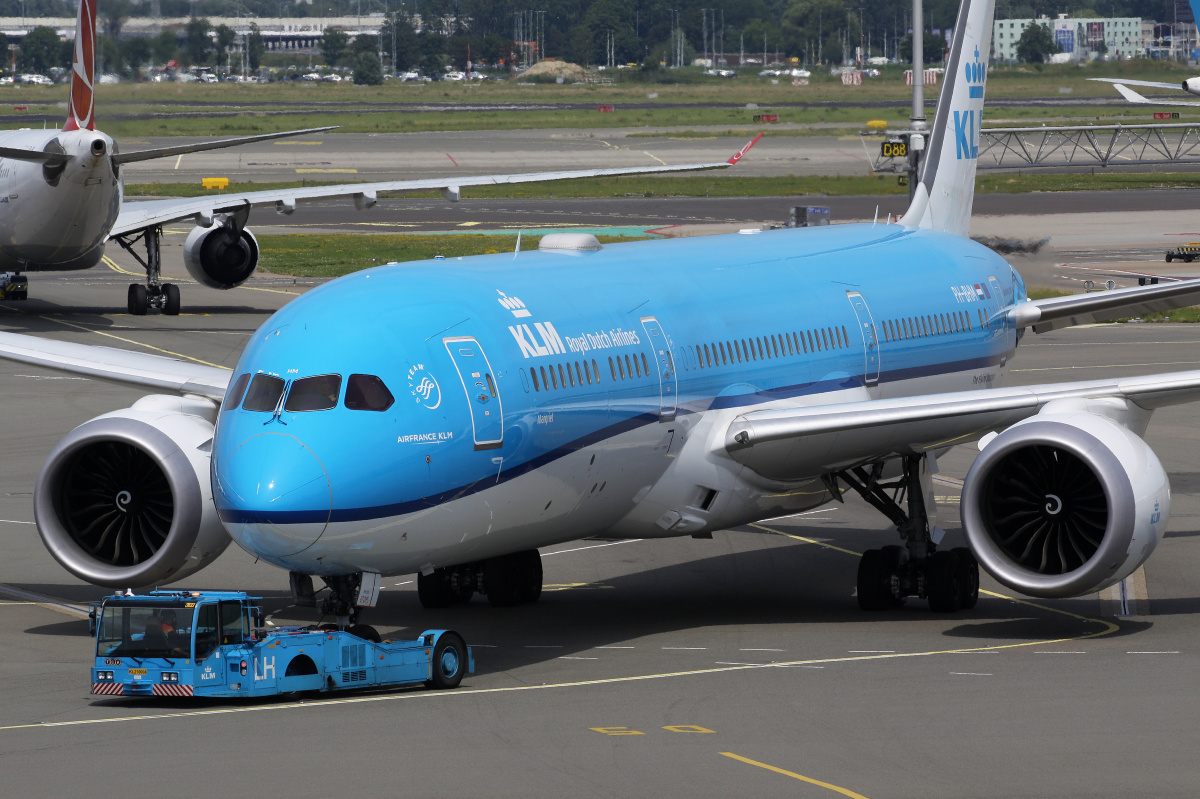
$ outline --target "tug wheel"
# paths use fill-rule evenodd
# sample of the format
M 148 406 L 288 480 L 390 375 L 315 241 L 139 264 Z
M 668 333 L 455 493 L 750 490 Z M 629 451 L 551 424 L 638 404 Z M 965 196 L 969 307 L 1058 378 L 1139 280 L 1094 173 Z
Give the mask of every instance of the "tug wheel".
M 433 651 L 431 661 L 431 679 L 425 683 L 429 688 L 452 689 L 459 685 L 468 666 L 468 652 L 463 639 L 456 633 L 449 631 L 441 635 Z

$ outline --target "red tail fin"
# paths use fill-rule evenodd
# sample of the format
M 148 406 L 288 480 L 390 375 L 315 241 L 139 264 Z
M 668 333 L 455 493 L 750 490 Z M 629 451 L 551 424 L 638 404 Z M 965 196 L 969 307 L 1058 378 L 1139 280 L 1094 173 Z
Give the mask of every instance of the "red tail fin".
M 63 130 L 95 129 L 94 114 L 94 55 L 96 40 L 96 0 L 80 0 L 80 4 L 75 36 L 71 88 L 68 117 Z

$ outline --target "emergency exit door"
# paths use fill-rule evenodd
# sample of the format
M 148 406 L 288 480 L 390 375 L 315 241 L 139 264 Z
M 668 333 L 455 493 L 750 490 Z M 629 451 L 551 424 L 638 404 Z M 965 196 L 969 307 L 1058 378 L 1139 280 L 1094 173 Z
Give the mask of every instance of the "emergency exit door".
M 876 329 L 870 312 L 865 300 L 859 292 L 848 291 L 847 296 L 855 313 L 864 348 L 864 385 L 872 386 L 878 383 L 880 368 L 880 356 Z
M 647 335 L 656 365 L 660 388 L 660 404 L 659 419 L 664 422 L 674 420 L 677 412 L 677 377 L 670 343 L 657 319 L 653 317 L 642 317 L 640 320 Z
M 464 389 L 471 417 L 475 450 L 495 449 L 502 447 L 504 425 L 502 404 L 493 370 L 483 350 L 474 337 L 453 337 L 442 340 L 457 370 Z

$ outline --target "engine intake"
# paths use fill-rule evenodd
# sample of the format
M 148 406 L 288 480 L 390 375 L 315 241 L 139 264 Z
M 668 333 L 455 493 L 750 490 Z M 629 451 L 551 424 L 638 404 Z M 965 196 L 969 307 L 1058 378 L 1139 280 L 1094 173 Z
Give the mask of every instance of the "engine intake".
M 248 229 L 234 230 L 220 223 L 209 227 L 195 227 L 184 243 L 184 262 L 190 276 L 205 286 L 223 290 L 237 287 L 248 279 L 257 268 L 260 253 L 256 238 Z
M 1148 558 L 1164 532 L 1169 514 L 1170 493 L 1167 477 L 1158 459 L 1141 438 L 1115 422 L 1093 413 L 1040 414 L 1013 426 L 989 443 L 967 473 L 961 501 L 961 516 L 968 539 L 982 566 L 1000 582 L 1022 593 L 1043 597 L 1070 597 L 1101 590 L 1128 576 Z
M 176 397 L 154 396 L 142 399 L 131 408 L 96 418 L 73 430 L 55 447 L 43 466 L 35 488 L 35 516 L 40 536 L 55 559 L 72 573 L 90 583 L 112 587 L 142 587 L 179 579 L 200 569 L 221 553 L 230 541 L 216 517 L 208 479 L 208 454 L 205 445 L 212 438 L 212 403 Z

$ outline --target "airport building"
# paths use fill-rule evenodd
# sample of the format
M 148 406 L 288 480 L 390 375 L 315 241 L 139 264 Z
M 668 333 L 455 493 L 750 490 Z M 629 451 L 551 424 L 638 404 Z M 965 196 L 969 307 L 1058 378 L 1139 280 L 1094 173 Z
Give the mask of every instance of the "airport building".
M 1045 16 L 1035 19 L 1007 19 L 994 21 L 993 59 L 999 61 L 1017 61 L 1017 45 L 1025 29 L 1032 24 L 1047 25 L 1059 47 L 1061 61 L 1087 61 L 1103 55 L 1109 58 L 1131 58 L 1148 56 L 1156 43 L 1154 37 L 1155 23 L 1131 17 L 1115 18 L 1071 18 L 1061 13 L 1055 20 Z

